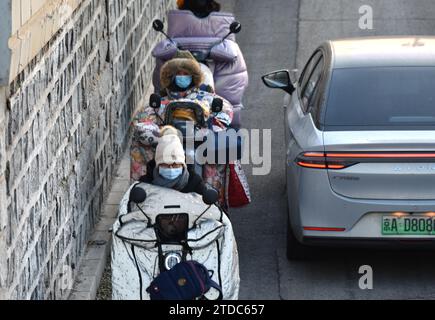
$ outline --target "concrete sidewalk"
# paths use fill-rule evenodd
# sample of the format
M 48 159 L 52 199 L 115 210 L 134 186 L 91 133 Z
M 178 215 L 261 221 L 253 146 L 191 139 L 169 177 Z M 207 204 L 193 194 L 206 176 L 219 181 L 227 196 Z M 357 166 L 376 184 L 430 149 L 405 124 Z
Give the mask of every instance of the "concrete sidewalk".
M 69 300 L 95 300 L 99 286 L 107 264 L 109 263 L 108 258 L 110 253 L 111 243 L 111 228 L 116 219 L 118 214 L 119 204 L 126 191 L 130 185 L 130 150 L 128 147 L 113 179 L 112 187 L 110 192 L 106 199 L 103 211 L 88 244 L 83 258 L 69 298 Z

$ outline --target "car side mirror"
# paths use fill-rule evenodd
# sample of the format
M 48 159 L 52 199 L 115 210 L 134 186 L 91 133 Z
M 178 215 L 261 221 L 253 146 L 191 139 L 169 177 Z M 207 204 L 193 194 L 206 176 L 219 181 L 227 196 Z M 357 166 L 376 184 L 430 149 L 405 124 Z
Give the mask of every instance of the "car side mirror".
M 149 105 L 150 107 L 154 109 L 159 109 L 161 105 L 161 96 L 157 94 L 153 94 L 150 96 Z
M 291 95 L 295 90 L 295 88 L 292 83 L 290 71 L 286 70 L 279 70 L 281 71 L 276 71 L 265 75 L 261 78 L 266 86 L 273 89 L 281 89 L 285 91 Z
M 211 107 L 213 113 L 217 113 L 222 112 L 223 108 L 223 100 L 220 98 L 214 98 L 212 102 L 212 106 Z

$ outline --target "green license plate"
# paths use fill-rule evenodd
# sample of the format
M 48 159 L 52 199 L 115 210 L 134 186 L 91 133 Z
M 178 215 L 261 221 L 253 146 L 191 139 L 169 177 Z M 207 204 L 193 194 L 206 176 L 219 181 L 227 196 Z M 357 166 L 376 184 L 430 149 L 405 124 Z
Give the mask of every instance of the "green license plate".
M 390 216 L 383 217 L 382 230 L 382 235 L 435 235 L 435 217 L 415 216 L 396 217 Z

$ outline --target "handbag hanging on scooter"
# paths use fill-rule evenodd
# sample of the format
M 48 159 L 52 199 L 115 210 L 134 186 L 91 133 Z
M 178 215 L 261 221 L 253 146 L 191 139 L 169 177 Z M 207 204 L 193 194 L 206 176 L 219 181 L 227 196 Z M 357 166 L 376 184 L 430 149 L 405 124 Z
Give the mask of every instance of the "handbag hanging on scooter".
M 216 300 L 222 300 L 222 289 L 217 283 L 213 281 L 206 267 L 198 262 L 192 261 L 186 261 L 178 264 L 168 271 L 163 272 L 156 278 L 154 280 L 147 289 L 150 296 L 151 300 L 190 300 L 201 299 L 212 288 L 216 289 L 219 293 L 219 298 Z

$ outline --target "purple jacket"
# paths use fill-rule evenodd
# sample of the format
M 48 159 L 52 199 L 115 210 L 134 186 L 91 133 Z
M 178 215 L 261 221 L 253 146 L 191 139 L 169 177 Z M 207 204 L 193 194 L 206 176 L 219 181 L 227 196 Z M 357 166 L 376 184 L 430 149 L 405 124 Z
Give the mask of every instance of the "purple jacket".
M 168 13 L 168 35 L 174 40 L 175 44 L 168 40 L 161 41 L 154 49 L 152 54 L 157 60 L 157 65 L 153 77 L 153 83 L 157 93 L 160 89 L 160 69 L 163 64 L 174 57 L 177 51 L 177 45 L 185 50 L 203 50 L 207 51 L 213 47 L 209 56 L 213 59 L 215 65 L 210 67 L 214 73 L 215 87 L 216 93 L 231 102 L 236 109 L 241 108 L 243 95 L 248 85 L 248 76 L 247 67 L 241 51 L 238 45 L 235 41 L 235 36 L 232 35 L 219 45 L 213 46 L 228 34 L 230 24 L 236 20 L 232 14 L 219 12 L 210 14 L 207 18 L 201 19 L 196 17 L 191 11 L 173 10 Z

